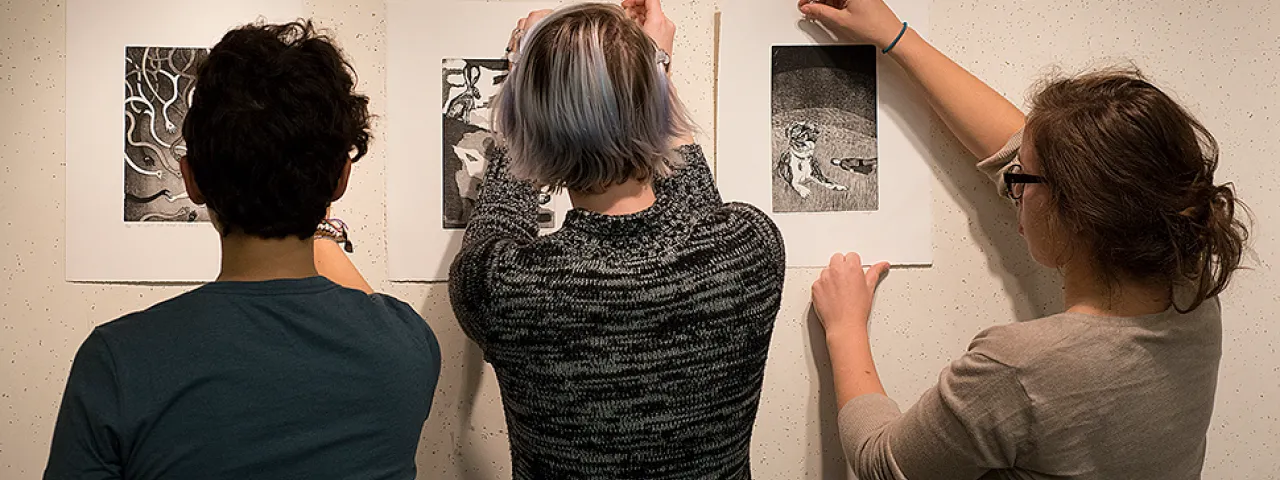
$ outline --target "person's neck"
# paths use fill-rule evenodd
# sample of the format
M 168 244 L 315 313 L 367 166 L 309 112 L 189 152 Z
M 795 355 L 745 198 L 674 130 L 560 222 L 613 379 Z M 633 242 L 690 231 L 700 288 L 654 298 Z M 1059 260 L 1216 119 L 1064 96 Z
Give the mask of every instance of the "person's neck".
M 1172 304 L 1172 290 L 1170 286 L 1159 282 L 1141 282 L 1123 278 L 1110 285 L 1091 265 L 1064 265 L 1064 304 L 1067 312 L 1109 317 L 1133 317 L 1160 313 L 1169 309 Z
M 634 214 L 645 210 L 653 206 L 656 202 L 656 196 L 650 181 L 633 179 L 626 182 L 608 187 L 604 192 L 597 194 L 569 190 L 569 196 L 574 207 L 601 214 L 613 216 Z
M 293 236 L 282 239 L 266 239 L 238 233 L 234 233 L 221 238 L 222 257 L 220 274 L 215 281 L 238 281 L 245 282 L 284 279 L 297 279 L 313 277 L 318 275 L 315 264 L 312 238 L 304 240 Z

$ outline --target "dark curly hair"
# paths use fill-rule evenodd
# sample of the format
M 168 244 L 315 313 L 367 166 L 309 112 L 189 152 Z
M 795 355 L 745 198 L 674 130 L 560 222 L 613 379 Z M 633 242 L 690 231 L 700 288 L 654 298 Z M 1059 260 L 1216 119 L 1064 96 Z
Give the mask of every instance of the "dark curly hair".
M 237 232 L 263 238 L 311 237 L 332 201 L 347 161 L 357 161 L 368 152 L 370 120 L 367 97 L 353 92 L 355 72 L 329 38 L 317 32 L 311 20 L 299 21 L 281 25 L 251 24 L 230 31 L 214 46 L 198 70 L 192 105 L 182 127 L 187 149 L 187 161 L 196 184 L 225 234 Z
M 1035 96 L 1026 129 L 1048 183 L 1057 219 L 1069 230 L 1084 234 L 1096 264 L 1107 281 L 1113 285 L 1120 279 L 1157 279 L 1175 286 L 1189 287 L 1190 303 L 1177 309 L 1187 313 L 1222 292 L 1241 263 L 1249 233 L 1248 226 L 1240 214 L 1247 213 L 1231 184 L 1216 184 L 1215 175 L 1219 161 L 1218 143 L 1206 128 L 1174 100 L 1152 84 L 1136 69 L 1117 68 L 1047 81 Z

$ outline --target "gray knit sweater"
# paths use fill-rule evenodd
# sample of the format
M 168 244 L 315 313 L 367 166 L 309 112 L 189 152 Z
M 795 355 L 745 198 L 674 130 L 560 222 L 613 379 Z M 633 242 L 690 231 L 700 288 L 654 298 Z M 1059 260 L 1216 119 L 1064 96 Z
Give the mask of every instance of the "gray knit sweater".
M 622 216 L 607 216 L 578 209 L 570 212 L 561 231 L 540 238 L 537 234 L 535 189 L 508 176 L 505 155 L 495 152 L 461 250 L 450 271 L 450 294 L 455 313 L 468 336 L 477 342 L 498 375 L 509 432 L 513 478 L 750 478 L 749 453 L 751 430 L 758 408 L 766 357 L 781 295 L 785 266 L 782 236 L 767 215 L 750 205 L 722 203 L 700 147 L 690 145 L 679 150 L 687 166 L 655 182 L 656 204 L 644 212 Z

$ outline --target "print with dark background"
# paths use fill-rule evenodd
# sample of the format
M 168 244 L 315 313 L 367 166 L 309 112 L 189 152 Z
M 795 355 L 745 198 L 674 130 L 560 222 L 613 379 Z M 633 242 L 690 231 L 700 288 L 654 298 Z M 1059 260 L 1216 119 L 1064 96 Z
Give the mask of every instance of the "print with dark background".
M 876 51 L 874 46 L 843 46 L 774 46 L 772 53 L 772 160 L 773 210 L 778 213 L 793 212 L 878 211 L 878 172 L 876 74 Z M 842 191 L 833 190 L 811 180 L 801 184 L 812 193 L 804 199 L 779 171 L 780 163 L 791 149 L 788 128 L 802 122 L 813 124 L 819 131 L 814 155 L 821 176 L 848 190 Z
M 125 63 L 123 112 L 124 152 L 124 222 L 184 222 L 209 221 L 206 209 L 192 203 L 188 197 L 179 168 L 179 159 L 186 153 L 181 135 L 182 123 L 189 109 L 197 65 L 208 55 L 208 49 L 175 47 L 131 46 L 125 48 Z

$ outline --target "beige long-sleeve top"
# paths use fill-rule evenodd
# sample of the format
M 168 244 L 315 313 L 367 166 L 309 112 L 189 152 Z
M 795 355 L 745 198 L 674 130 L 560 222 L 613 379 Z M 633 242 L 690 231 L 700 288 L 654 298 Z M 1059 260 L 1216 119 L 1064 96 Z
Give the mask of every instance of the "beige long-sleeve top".
M 1200 478 L 1221 353 L 1221 315 L 1217 298 L 1188 314 L 1172 311 L 1127 319 L 1068 313 L 995 327 L 978 334 L 966 353 L 941 372 L 938 385 L 929 390 L 904 414 L 894 401 L 881 394 L 862 395 L 849 401 L 839 412 L 839 425 L 845 453 L 860 480 L 1003 479 L 1089 479 L 1168 480 Z M 1001 185 L 1000 175 L 1016 158 L 1020 133 L 999 153 L 979 165 Z

